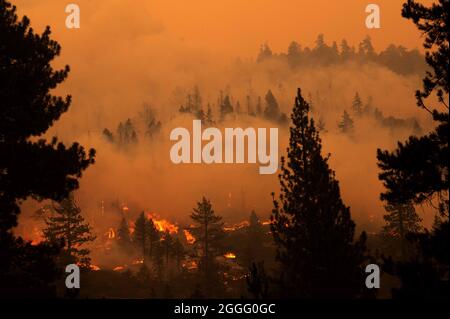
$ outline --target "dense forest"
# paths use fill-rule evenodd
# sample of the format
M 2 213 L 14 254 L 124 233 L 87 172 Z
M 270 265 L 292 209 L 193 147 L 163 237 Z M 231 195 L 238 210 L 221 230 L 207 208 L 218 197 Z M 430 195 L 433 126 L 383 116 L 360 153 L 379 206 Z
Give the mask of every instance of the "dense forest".
M 411 117 L 387 112 L 381 98 L 362 93 L 351 86 L 351 101 L 347 104 L 336 101 L 331 80 L 322 87 L 305 89 L 299 83 L 279 84 L 263 90 L 257 88 L 234 90 L 228 87 L 203 92 L 200 85 L 174 89 L 175 98 L 166 117 L 153 103 L 146 103 L 135 113 L 118 121 L 102 123 L 95 127 L 101 148 L 90 148 L 91 143 L 74 142 L 45 135 L 72 106 L 72 96 L 57 96 L 54 90 L 69 77 L 70 66 L 54 69 L 52 62 L 61 54 L 61 47 L 52 37 L 50 26 L 41 34 L 34 31 L 28 18 L 19 16 L 15 7 L 9 1 L 0 0 L 0 297 L 61 298 L 246 298 L 250 299 L 281 298 L 448 298 L 448 227 L 449 223 L 448 136 L 449 0 L 440 0 L 428 7 L 411 0 L 404 3 L 401 15 L 415 25 L 423 35 L 425 55 L 394 44 L 377 53 L 367 36 L 356 49 L 344 40 L 327 44 L 322 34 L 311 49 L 293 41 L 285 52 L 275 53 L 264 43 L 254 61 L 235 61 L 240 71 L 264 67 L 270 77 L 278 79 L 284 66 L 293 74 L 320 67 L 380 67 L 401 77 L 422 77 L 422 86 L 417 88 Z M 161 144 L 171 126 L 198 118 L 206 126 L 223 126 L 233 123 L 256 123 L 279 128 L 286 137 L 276 184 L 270 184 L 271 193 L 255 194 L 256 200 L 244 195 L 252 190 L 237 182 L 223 203 L 216 203 L 212 188 L 219 182 L 209 172 L 203 183 L 210 193 L 198 192 L 193 184 L 184 185 L 190 201 L 188 206 L 183 195 L 173 191 L 167 201 L 182 203 L 184 213 L 168 216 L 158 213 L 150 200 L 145 204 L 129 201 L 115 194 L 99 202 L 83 194 L 83 181 L 96 166 L 102 165 L 102 147 L 123 157 L 127 166 L 137 165 L 136 155 L 144 148 L 158 158 Z M 332 139 L 358 146 L 370 137 L 363 130 L 396 141 L 396 148 L 386 150 L 383 143 L 371 156 L 377 164 L 377 177 L 384 189 L 378 196 L 384 209 L 381 213 L 382 225 L 371 225 L 368 221 L 355 217 L 355 209 L 344 194 L 339 172 L 326 145 Z M 83 280 L 82 289 L 68 289 L 65 285 L 65 267 L 69 264 L 78 264 Z M 382 270 L 382 289 L 369 289 L 365 284 L 367 264 L 378 264 Z M 144 186 L 138 182 L 127 189 L 127 194 L 139 192 Z M 83 209 L 88 197 L 97 214 L 89 214 Z M 157 181 L 149 180 L 144 185 L 151 190 L 160 187 Z M 93 193 L 109 186 L 105 183 L 88 190 Z M 168 174 L 162 167 L 154 166 L 161 175 Z M 252 180 L 253 191 L 263 181 Z M 108 171 L 107 175 L 119 174 L 118 169 Z M 259 202 L 253 206 L 245 200 Z M 299 86 L 296 92 L 285 92 Z

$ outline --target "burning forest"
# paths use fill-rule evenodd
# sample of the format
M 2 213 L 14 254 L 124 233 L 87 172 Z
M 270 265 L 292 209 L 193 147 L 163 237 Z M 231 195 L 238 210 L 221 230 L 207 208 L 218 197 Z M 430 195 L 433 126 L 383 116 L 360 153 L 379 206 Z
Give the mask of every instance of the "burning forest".
M 52 0 L 0 0 L 0 297 L 106 299 L 326 299 L 441 298 L 448 295 L 448 258 L 441 253 L 448 250 L 448 16 L 449 0 L 390 2 L 369 6 L 366 12 L 356 5 L 343 6 L 327 1 L 263 1 L 265 5 L 233 0 L 226 4 L 203 0 L 171 6 L 160 0 L 128 4 L 119 0 L 77 1 L 62 11 Z M 386 24 L 378 31 L 379 12 L 386 12 Z M 338 23 L 330 17 L 345 17 L 346 23 Z

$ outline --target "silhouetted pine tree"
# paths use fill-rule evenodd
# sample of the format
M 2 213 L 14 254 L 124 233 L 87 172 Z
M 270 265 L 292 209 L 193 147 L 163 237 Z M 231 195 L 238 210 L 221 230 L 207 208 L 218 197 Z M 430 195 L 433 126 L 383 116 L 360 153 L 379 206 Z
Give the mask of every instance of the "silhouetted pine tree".
M 234 112 L 229 95 L 226 95 L 220 105 L 220 113 L 222 121 L 224 118 L 225 120 L 226 115 L 227 115 Z
M 131 245 L 131 236 L 128 223 L 127 222 L 125 218 L 122 218 L 120 225 L 117 232 L 117 242 L 119 246 L 123 251 L 128 252 L 130 251 Z
M 449 297 L 449 281 L 448 277 L 449 265 L 449 196 L 448 162 L 449 152 L 448 145 L 449 125 L 448 101 L 449 87 L 448 76 L 450 51 L 449 42 L 450 35 L 448 26 L 450 7 L 450 0 L 440 0 L 429 7 L 412 0 L 408 0 L 403 6 L 402 16 L 413 21 L 416 26 L 425 36 L 424 46 L 426 51 L 426 61 L 429 68 L 423 80 L 423 89 L 416 92 L 417 105 L 431 114 L 436 124 L 435 130 L 428 134 L 420 137 L 412 136 L 404 143 L 399 142 L 396 150 L 392 152 L 377 150 L 378 165 L 382 171 L 379 175 L 379 179 L 383 181 L 386 190 L 380 197 L 388 202 L 403 203 L 412 202 L 416 204 L 429 203 L 437 203 L 437 218 L 441 220 L 433 228 L 431 232 L 427 230 L 408 236 L 412 243 L 418 245 L 418 254 L 405 262 L 395 262 L 391 260 L 385 264 L 385 271 L 398 276 L 401 282 L 401 287 L 393 291 L 393 297 Z M 439 103 L 427 102 L 435 106 L 426 105 L 426 99 L 434 93 L 437 97 Z
M 388 213 L 383 216 L 386 224 L 383 228 L 384 231 L 394 237 L 399 238 L 400 242 L 401 251 L 402 259 L 405 260 L 406 256 L 406 248 L 407 242 L 406 238 L 407 234 L 412 233 L 419 232 L 422 228 L 420 224 L 421 223 L 421 219 L 416 212 L 415 207 L 410 203 L 405 204 L 399 204 L 395 205 L 391 204 L 385 206 L 385 208 Z
M 78 187 L 78 179 L 86 168 L 94 162 L 95 151 L 91 149 L 88 156 L 78 143 L 74 143 L 68 148 L 54 137 L 49 144 L 42 135 L 67 111 L 71 103 L 71 96 L 62 97 L 52 95 L 54 89 L 68 77 L 69 65 L 60 70 L 54 70 L 51 65 L 52 60 L 60 54 L 61 48 L 58 43 L 50 38 L 50 26 L 41 34 L 36 34 L 30 26 L 30 21 L 26 16 L 19 20 L 14 7 L 8 1 L 0 0 L 0 7 L 0 165 L 0 232 L 7 231 L 17 225 L 17 216 L 20 212 L 19 201 L 28 197 L 33 197 L 40 200 L 45 199 L 61 200 Z
M 338 127 L 342 133 L 348 134 L 353 132 L 354 126 L 354 122 L 353 120 L 347 112 L 345 109 L 341 120 L 338 125 Z
M 64 251 L 71 260 L 73 262 L 78 262 L 83 266 L 87 268 L 90 264 L 90 260 L 89 256 L 90 250 L 82 247 L 88 243 L 94 241 L 96 237 L 92 233 L 92 229 L 90 225 L 86 223 L 76 202 L 72 194 L 67 198 L 52 206 L 52 211 L 51 216 L 47 218 L 46 222 L 47 226 L 43 231 L 44 236 L 48 242 L 55 243 L 63 241 L 64 245 Z
M 271 91 L 269 89 L 265 96 L 265 100 L 266 106 L 264 110 L 264 117 L 267 119 L 274 121 L 278 121 L 280 115 L 280 111 L 278 103 L 275 97 Z
M 328 156 L 323 157 L 321 151 L 321 141 L 313 120 L 309 118 L 309 106 L 303 98 L 299 88 L 291 118 L 293 123 L 290 129 L 290 136 L 287 161 L 282 156 L 280 177 L 281 193 L 279 199 L 274 199 L 274 207 L 271 217 L 271 228 L 277 247 L 277 259 L 280 263 L 281 295 L 287 297 L 354 297 L 359 294 L 364 283 L 362 264 L 365 258 L 365 233 L 362 234 L 358 242 L 354 243 L 354 233 L 355 225 L 350 216 L 350 210 L 342 201 L 338 182 L 333 171 L 328 166 Z
M 255 211 L 252 211 L 249 217 L 249 225 L 246 230 L 246 237 L 247 243 L 246 252 L 243 257 L 248 268 L 254 262 L 259 262 L 262 255 L 263 245 L 265 235 L 263 227 Z
M 206 279 L 210 277 L 215 267 L 214 262 L 214 258 L 220 254 L 218 242 L 223 238 L 223 226 L 222 217 L 215 214 L 211 203 L 207 198 L 203 197 L 201 202 L 197 202 L 197 207 L 193 209 L 193 211 L 190 216 L 195 225 L 189 229 L 196 239 L 196 243 L 201 246 L 202 253 L 200 265 Z
M 141 213 L 136 221 L 132 238 L 135 245 L 141 252 L 142 254 L 144 264 L 146 263 L 146 259 L 147 255 L 152 256 L 153 252 L 154 244 L 159 238 L 159 233 L 154 225 L 153 220 L 146 217 L 144 212 Z
M 358 92 L 356 92 L 355 96 L 352 103 L 352 109 L 355 116 L 360 117 L 363 115 L 363 110 L 364 112 L 363 105 L 363 104 Z

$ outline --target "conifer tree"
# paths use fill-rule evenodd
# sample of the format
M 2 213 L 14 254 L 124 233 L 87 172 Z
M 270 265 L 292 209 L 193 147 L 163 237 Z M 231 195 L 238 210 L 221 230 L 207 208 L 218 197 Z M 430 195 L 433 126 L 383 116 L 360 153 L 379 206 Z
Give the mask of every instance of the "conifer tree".
M 363 105 L 363 104 L 358 92 L 356 92 L 355 96 L 352 103 L 352 109 L 355 116 L 360 117 L 363 115 L 363 110 L 364 112 Z
M 354 128 L 354 124 L 353 120 L 347 112 L 345 109 L 342 118 L 340 123 L 339 121 L 338 127 L 342 133 L 346 133 L 347 134 L 352 133 Z
M 133 234 L 133 241 L 136 247 L 141 251 L 144 263 L 145 263 L 147 255 L 152 256 L 153 252 L 154 244 L 159 238 L 159 233 L 154 225 L 153 220 L 146 217 L 144 212 L 141 213 L 135 223 L 135 226 Z
M 85 267 L 89 267 L 90 261 L 89 255 L 90 250 L 83 247 L 88 243 L 93 241 L 96 237 L 92 233 L 92 229 L 90 225 L 86 223 L 81 213 L 81 211 L 72 194 L 69 197 L 52 206 L 52 215 L 46 219 L 46 228 L 42 231 L 47 241 L 55 243 L 63 241 L 64 245 L 64 250 L 67 255 L 74 262 L 78 262 Z
M 270 120 L 276 121 L 278 120 L 280 115 L 280 111 L 278 103 L 276 99 L 271 90 L 268 90 L 268 91 L 265 96 L 266 108 L 265 106 L 264 113 L 264 117 Z
M 123 250 L 127 252 L 128 252 L 131 246 L 131 236 L 128 223 L 127 222 L 125 218 L 122 218 L 120 225 L 117 232 L 117 239 L 119 247 Z
M 36 33 L 30 25 L 30 21 L 26 16 L 20 19 L 17 15 L 15 6 L 5 0 L 0 0 L 0 171 L 0 232 L 6 232 L 17 225 L 17 216 L 20 212 L 19 204 L 21 200 L 31 197 L 38 200 L 49 199 L 58 201 L 68 196 L 70 192 L 78 188 L 78 180 L 86 168 L 94 162 L 95 151 L 91 149 L 87 155 L 82 145 L 75 143 L 68 147 L 54 138 L 50 141 L 45 140 L 44 135 L 51 126 L 70 108 L 71 96 L 58 96 L 52 95 L 57 87 L 68 77 L 70 67 L 66 66 L 60 70 L 55 70 L 50 63 L 61 53 L 61 46 L 51 38 L 51 30 L 48 26 L 42 34 Z
M 225 120 L 226 115 L 233 113 L 234 110 L 232 105 L 231 102 L 229 95 L 226 95 L 220 105 L 220 113 L 222 121 L 224 118 Z
M 414 207 L 410 202 L 406 204 L 389 204 L 385 206 L 387 213 L 383 217 L 386 223 L 386 224 L 383 228 L 384 232 L 399 238 L 400 242 L 401 251 L 402 259 L 405 260 L 406 256 L 406 248 L 407 240 L 406 236 L 410 233 L 415 233 L 421 231 L 421 219 L 418 215 Z
M 193 209 L 193 211 L 190 216 L 195 225 L 190 230 L 196 239 L 196 243 L 201 246 L 202 253 L 201 260 L 201 267 L 206 277 L 210 277 L 212 271 L 214 258 L 220 254 L 219 243 L 223 236 L 223 226 L 222 217 L 215 214 L 210 201 L 205 197 L 203 197 L 201 202 L 197 202 L 197 207 Z
M 252 262 L 259 262 L 262 255 L 263 245 L 265 235 L 264 233 L 264 229 L 260 221 L 258 216 L 253 209 L 249 217 L 249 225 L 246 230 L 246 237 L 247 242 L 246 253 L 244 254 L 244 258 L 246 262 L 247 266 L 251 266 Z
M 274 198 L 274 206 L 271 217 L 271 230 L 277 246 L 277 259 L 280 263 L 281 295 L 292 297 L 353 297 L 359 294 L 364 283 L 362 266 L 365 248 L 365 233 L 362 234 L 358 242 L 354 242 L 355 225 L 350 215 L 350 210 L 341 199 L 339 185 L 334 173 L 328 166 L 329 155 L 323 157 L 320 137 L 313 120 L 309 118 L 309 107 L 299 88 L 291 118 L 292 122 L 287 158 L 282 157 L 280 180 L 281 192 L 278 200 Z

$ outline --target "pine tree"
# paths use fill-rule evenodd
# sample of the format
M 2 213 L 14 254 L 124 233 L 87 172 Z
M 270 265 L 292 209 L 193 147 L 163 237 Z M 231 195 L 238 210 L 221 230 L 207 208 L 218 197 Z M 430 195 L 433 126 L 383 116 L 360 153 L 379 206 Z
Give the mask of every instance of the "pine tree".
M 52 215 L 46 219 L 46 228 L 42 231 L 47 241 L 55 243 L 58 242 L 63 242 L 65 246 L 64 250 L 68 257 L 75 262 L 78 262 L 85 267 L 88 267 L 90 263 L 90 259 L 88 256 L 90 252 L 89 249 L 83 248 L 84 245 L 95 240 L 96 237 L 92 235 L 92 229 L 88 223 L 86 223 L 81 213 L 81 211 L 72 194 L 69 197 L 54 205 Z
M 231 102 L 229 95 L 226 95 L 220 105 L 220 109 L 221 119 L 224 120 L 227 114 L 233 113 L 234 110 L 232 105 Z
M 362 102 L 358 92 L 356 92 L 355 96 L 352 103 L 352 109 L 355 116 L 360 117 L 363 115 L 363 111 L 364 111 Z
M 384 232 L 400 239 L 400 243 L 402 259 L 405 260 L 406 256 L 406 248 L 407 240 L 406 238 L 407 234 L 419 232 L 421 229 L 421 219 L 416 212 L 415 207 L 410 203 L 405 204 L 389 204 L 385 206 L 385 210 L 389 213 L 383 216 L 386 224 L 383 228 Z
M 321 141 L 313 120 L 309 118 L 309 107 L 299 88 L 291 118 L 293 123 L 290 129 L 290 136 L 287 161 L 282 156 L 280 177 L 281 193 L 278 200 L 274 199 L 274 207 L 271 217 L 271 229 L 277 248 L 277 259 L 280 263 L 281 289 L 283 295 L 291 297 L 355 297 L 364 283 L 362 265 L 365 247 L 365 232 L 358 242 L 354 243 L 355 225 L 351 218 L 349 209 L 342 201 L 338 182 L 333 171 L 328 166 L 328 156 L 322 156 Z
M 156 228 L 154 224 L 152 219 L 148 219 L 142 211 L 135 223 L 135 226 L 133 234 L 133 242 L 137 248 L 141 251 L 143 259 L 144 264 L 145 264 L 147 256 L 152 256 L 153 254 L 154 243 L 159 239 L 159 233 Z
M 210 277 L 214 266 L 214 258 L 220 254 L 219 247 L 219 242 L 223 236 L 223 226 L 222 217 L 215 214 L 211 203 L 207 198 L 203 197 L 201 202 L 197 202 L 197 207 L 193 209 L 193 211 L 190 216 L 195 225 L 190 230 L 196 239 L 196 243 L 201 246 L 202 251 L 201 262 L 200 264 L 206 279 Z
M 271 90 L 268 90 L 268 91 L 265 96 L 266 108 L 265 106 L 264 112 L 264 116 L 265 118 L 271 120 L 276 121 L 278 120 L 280 115 L 280 111 L 278 103 L 276 99 Z
M 166 267 L 167 269 L 169 265 L 169 258 L 172 254 L 172 253 L 174 246 L 174 240 L 169 231 L 166 230 L 163 235 L 161 239 L 161 241 L 163 248 L 164 255 Z
M 264 229 L 257 215 L 253 209 L 249 217 L 249 225 L 246 230 L 246 239 L 247 243 L 246 252 L 244 255 L 245 263 L 250 267 L 253 262 L 259 262 L 262 255 L 264 236 L 265 238 Z
M 129 252 L 130 246 L 131 248 L 131 236 L 128 223 L 127 222 L 125 218 L 122 218 L 120 225 L 117 232 L 117 238 L 118 244 L 121 249 L 126 252 Z
M 48 26 L 42 34 L 37 34 L 30 26 L 30 21 L 26 16 L 19 20 L 15 6 L 4 0 L 0 0 L 0 145 L 0 232 L 6 232 L 17 225 L 17 216 L 20 212 L 19 201 L 31 197 L 38 199 L 50 199 L 58 201 L 68 196 L 70 192 L 78 188 L 78 180 L 86 168 L 94 162 L 95 151 L 91 149 L 87 155 L 83 147 L 76 142 L 68 148 L 55 137 L 49 142 L 44 139 L 44 133 L 68 110 L 71 103 L 71 95 L 64 97 L 52 95 L 57 87 L 68 77 L 69 65 L 60 70 L 54 70 L 50 63 L 61 53 L 61 46 L 50 38 L 51 32 Z
M 339 128 L 342 133 L 344 133 L 348 134 L 353 132 L 354 127 L 354 123 L 352 119 L 345 109 L 343 115 L 341 122 L 338 125 Z
M 182 243 L 178 237 L 177 236 L 173 244 L 173 250 L 172 252 L 174 257 L 176 261 L 177 269 L 179 272 L 181 269 L 181 264 L 183 260 L 185 257 L 185 249 Z
M 68 76 L 69 66 L 56 71 L 50 63 L 61 53 L 61 46 L 51 38 L 50 26 L 41 35 L 35 32 L 27 17 L 19 18 L 15 7 L 9 1 L 0 0 L 0 231 L 0 297 L 13 298 L 43 298 L 55 295 L 54 282 L 59 272 L 54 261 L 59 253 L 59 247 L 45 243 L 34 245 L 13 234 L 11 229 L 17 225 L 18 216 L 21 210 L 20 203 L 27 198 L 61 200 L 80 185 L 78 181 L 85 169 L 94 163 L 95 152 L 92 148 L 87 154 L 81 145 L 75 143 L 68 147 L 54 138 L 50 141 L 45 140 L 46 132 L 70 107 L 71 97 L 53 95 Z

